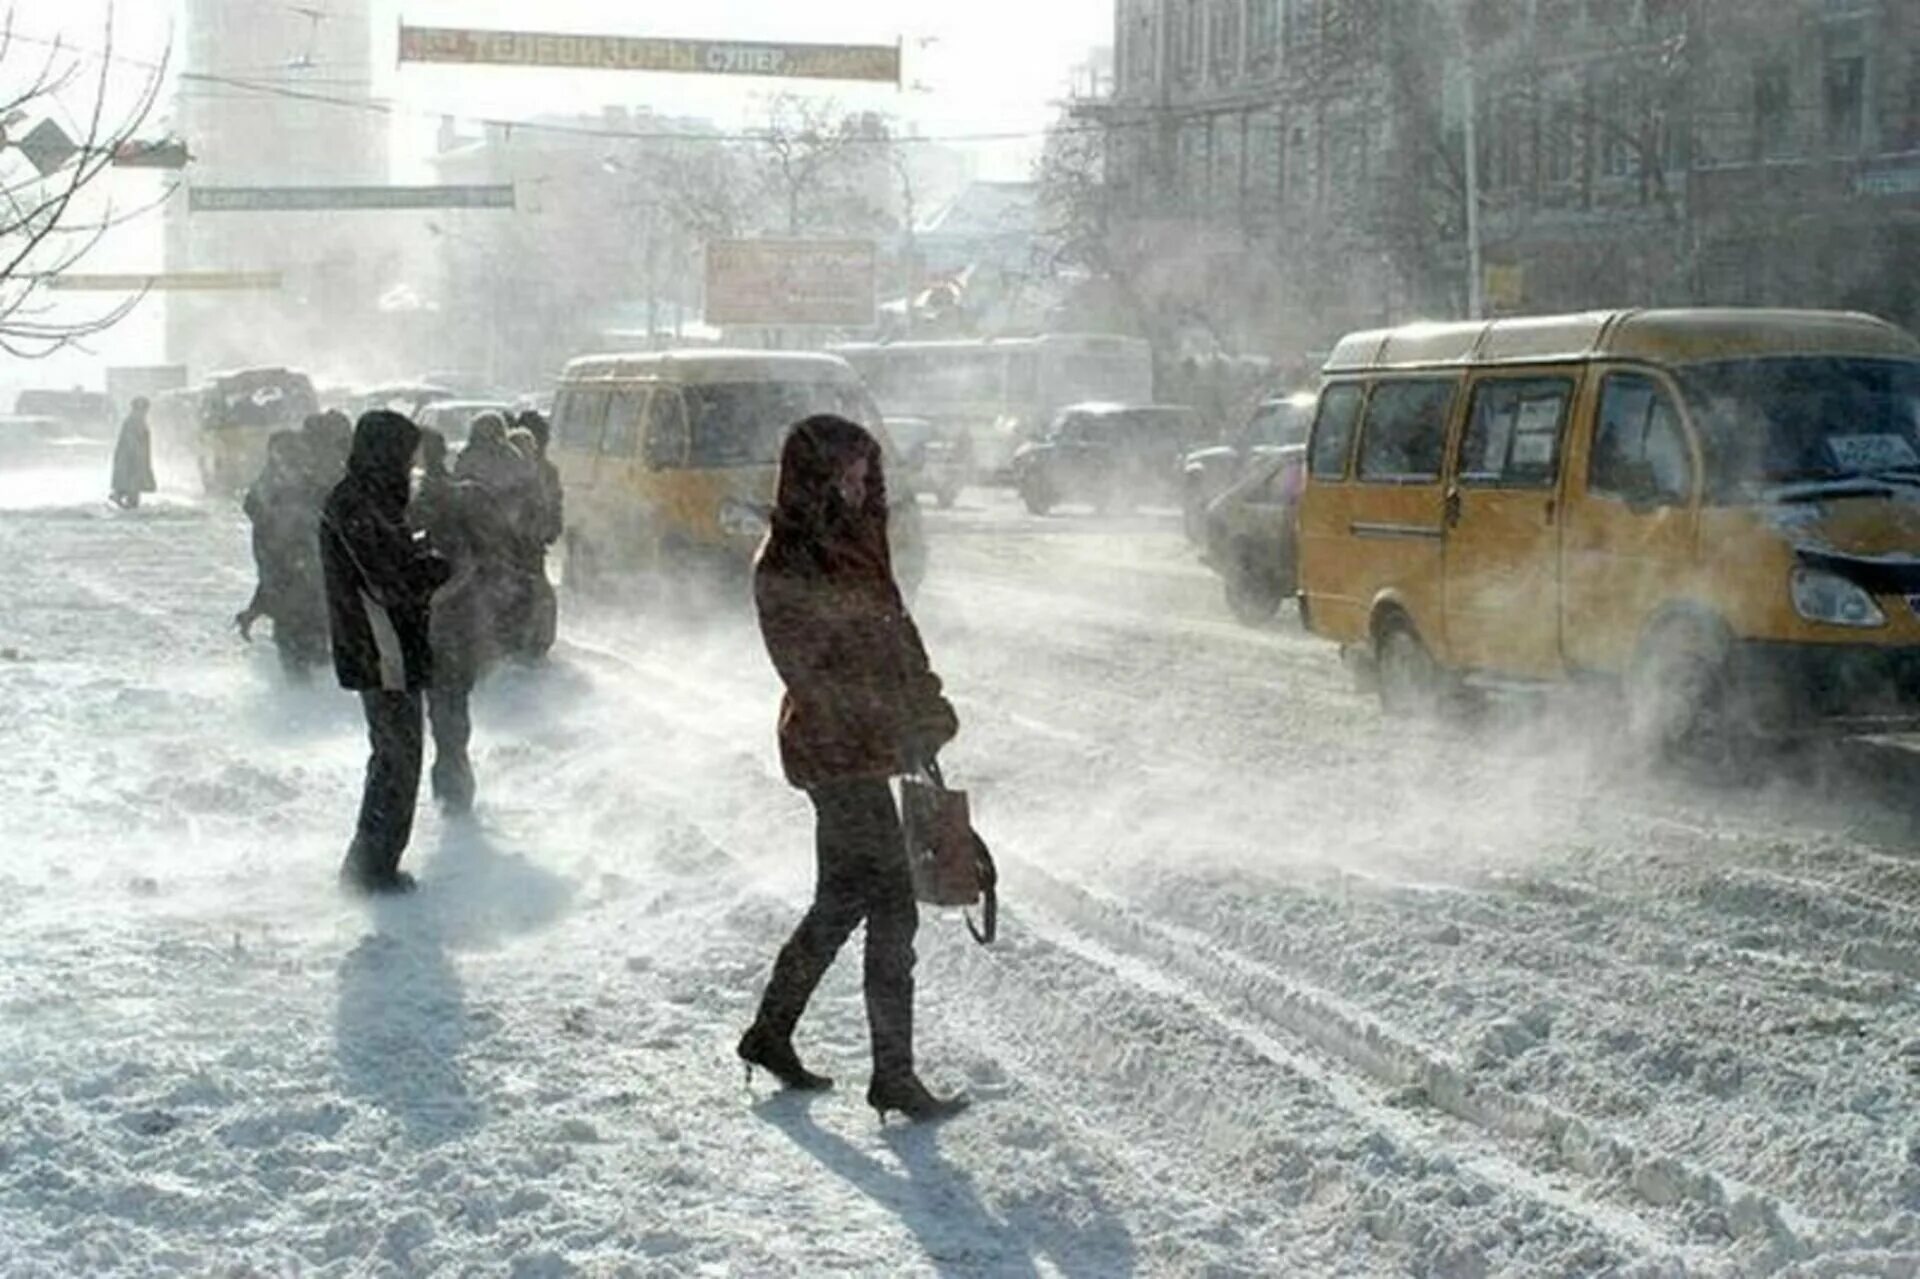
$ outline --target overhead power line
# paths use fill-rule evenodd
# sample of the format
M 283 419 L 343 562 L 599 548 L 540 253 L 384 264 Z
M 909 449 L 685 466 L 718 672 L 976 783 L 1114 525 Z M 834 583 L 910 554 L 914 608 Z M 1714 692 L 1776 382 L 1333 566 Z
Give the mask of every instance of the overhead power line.
M 536 119 L 494 117 L 422 106 L 402 106 L 386 100 L 346 97 L 304 88 L 228 74 L 182 70 L 177 73 L 183 83 L 212 85 L 254 94 L 366 112 L 392 118 L 447 120 L 510 131 L 636 142 L 721 143 L 763 144 L 769 140 L 767 132 L 686 132 L 666 130 L 607 128 Z M 1067 124 L 1051 128 L 935 134 L 915 134 L 836 138 L 841 143 L 887 145 L 951 145 L 1033 141 L 1060 134 L 1105 132 L 1112 126 Z M 44 47 L 65 49 L 78 56 L 157 71 L 164 69 L 161 63 L 127 54 L 81 47 L 67 42 L 28 36 L 15 32 L 12 38 Z

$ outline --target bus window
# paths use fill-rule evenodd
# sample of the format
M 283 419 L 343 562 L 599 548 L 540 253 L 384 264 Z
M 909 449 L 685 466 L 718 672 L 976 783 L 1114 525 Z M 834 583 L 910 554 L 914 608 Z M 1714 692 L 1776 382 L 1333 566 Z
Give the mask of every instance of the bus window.
M 678 390 L 664 388 L 654 393 L 647 418 L 646 445 L 646 462 L 653 469 L 664 469 L 684 466 L 687 460 L 689 444 L 686 405 Z

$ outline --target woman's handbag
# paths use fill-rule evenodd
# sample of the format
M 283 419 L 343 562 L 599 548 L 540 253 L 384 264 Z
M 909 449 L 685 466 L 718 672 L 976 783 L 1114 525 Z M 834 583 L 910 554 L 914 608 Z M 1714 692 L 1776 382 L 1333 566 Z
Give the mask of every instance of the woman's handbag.
M 908 776 L 901 781 L 903 826 L 915 895 L 920 902 L 939 906 L 982 907 L 982 923 L 977 927 L 970 915 L 966 916 L 967 927 L 976 941 L 983 945 L 994 941 L 997 929 L 997 870 L 990 850 L 972 826 L 966 792 L 947 789 L 936 760 L 928 759 L 922 777 Z

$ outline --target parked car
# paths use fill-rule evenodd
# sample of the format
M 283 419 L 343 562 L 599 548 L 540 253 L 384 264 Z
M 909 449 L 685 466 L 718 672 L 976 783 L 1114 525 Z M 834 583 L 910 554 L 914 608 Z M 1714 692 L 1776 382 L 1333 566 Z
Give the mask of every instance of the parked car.
M 1304 481 L 1305 444 L 1293 444 L 1256 459 L 1240 478 L 1209 504 L 1203 515 L 1205 549 L 1202 560 L 1222 577 L 1228 609 L 1240 620 L 1253 625 L 1271 618 L 1285 600 L 1293 598 L 1297 589 L 1298 504 Z
M 1304 446 L 1311 423 L 1316 397 L 1312 392 L 1300 392 L 1263 399 L 1240 430 L 1228 441 L 1190 451 L 1180 460 L 1183 526 L 1189 539 L 1200 543 L 1205 533 L 1206 515 L 1211 503 L 1250 472 L 1286 450 Z
M 1089 503 L 1102 513 L 1128 509 L 1141 503 L 1169 501 L 1174 498 L 1174 463 L 1201 433 L 1201 416 L 1190 407 L 1085 403 L 1060 410 L 1042 439 L 1022 445 L 1014 456 L 1011 469 L 1015 485 L 1029 511 L 1043 515 L 1060 503 Z
M 952 507 L 960 489 L 971 481 L 971 439 L 964 430 L 943 431 L 929 418 L 888 416 L 884 420 L 885 430 L 898 454 L 902 474 L 899 482 L 903 490 L 914 494 L 931 493 L 942 508 Z
M 1632 737 L 1651 752 L 1706 747 L 1713 756 L 1778 731 L 1886 731 L 1920 724 L 1920 341 L 1895 326 L 1862 314 L 1727 309 L 1610 312 L 1416 327 L 1348 336 L 1330 356 L 1312 433 L 1300 515 L 1301 611 L 1308 628 L 1377 670 L 1379 694 L 1390 712 L 1444 707 L 1461 682 L 1615 683 Z

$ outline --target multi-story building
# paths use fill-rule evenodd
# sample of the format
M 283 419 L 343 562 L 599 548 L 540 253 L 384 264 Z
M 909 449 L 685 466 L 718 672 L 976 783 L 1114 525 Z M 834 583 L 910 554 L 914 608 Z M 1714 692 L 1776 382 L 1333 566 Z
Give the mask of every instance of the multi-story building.
M 1505 311 L 1696 301 L 1865 307 L 1913 324 L 1920 312 L 1920 5 L 1900 0 L 1115 0 L 1116 79 L 1112 95 L 1078 112 L 1106 129 L 1106 176 L 1118 216 L 1131 221 L 1151 286 L 1153 253 L 1172 251 L 1181 269 L 1164 275 L 1174 309 L 1213 306 L 1212 327 L 1278 350 L 1304 350 L 1344 327 L 1413 315 L 1463 314 L 1471 304 L 1469 230 L 1478 230 L 1485 307 Z M 1468 172 L 1477 174 L 1476 228 L 1468 220 Z
M 254 0 L 188 0 L 176 125 L 195 155 L 186 180 L 196 186 L 379 185 L 389 181 L 388 116 L 373 96 L 370 0 L 333 0 L 311 5 L 263 5 Z M 377 302 L 400 275 L 400 244 L 391 232 L 394 216 L 377 213 L 192 213 L 184 191 L 167 205 L 165 239 L 168 270 L 279 272 L 284 283 L 278 291 L 167 295 L 168 357 L 202 375 L 219 367 L 281 363 L 305 367 L 321 377 L 381 376 L 394 345 Z

